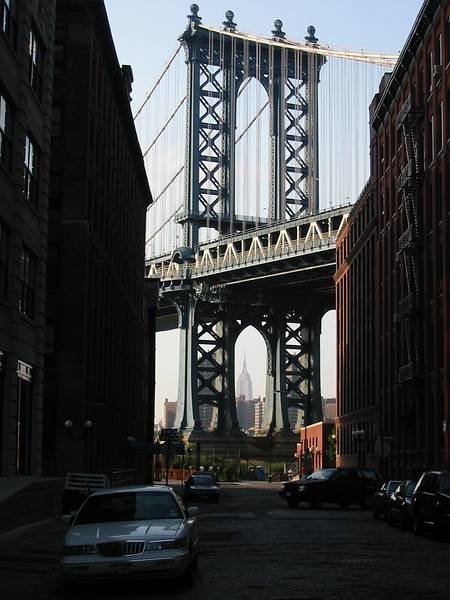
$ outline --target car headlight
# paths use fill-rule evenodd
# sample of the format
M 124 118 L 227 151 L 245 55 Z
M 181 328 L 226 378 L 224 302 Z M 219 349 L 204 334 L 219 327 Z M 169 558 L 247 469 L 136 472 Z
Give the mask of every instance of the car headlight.
M 186 548 L 187 544 L 187 537 L 183 537 L 174 540 L 170 540 L 158 541 L 147 542 L 146 547 L 146 551 L 155 550 L 175 549 L 182 548 Z
M 96 549 L 94 545 L 65 545 L 63 549 L 63 553 L 65 556 L 76 555 L 95 554 L 97 553 Z

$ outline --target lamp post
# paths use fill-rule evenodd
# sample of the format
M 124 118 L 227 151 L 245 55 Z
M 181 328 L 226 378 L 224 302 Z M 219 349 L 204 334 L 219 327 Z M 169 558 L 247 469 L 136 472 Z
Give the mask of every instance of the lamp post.
M 129 466 L 129 453 L 131 444 L 135 442 L 136 440 L 133 436 L 129 435 L 126 439 L 127 443 L 126 448 L 126 467 L 128 470 Z
M 352 438 L 356 444 L 358 461 L 358 468 L 361 469 L 364 465 L 362 448 L 366 440 L 366 431 L 362 429 L 358 430 L 352 430 Z
M 83 449 L 83 468 L 86 472 L 88 468 L 88 459 L 89 455 L 87 445 L 89 432 L 93 426 L 93 422 L 89 419 L 85 419 L 82 424 L 84 431 L 82 435 L 82 439 L 84 440 Z

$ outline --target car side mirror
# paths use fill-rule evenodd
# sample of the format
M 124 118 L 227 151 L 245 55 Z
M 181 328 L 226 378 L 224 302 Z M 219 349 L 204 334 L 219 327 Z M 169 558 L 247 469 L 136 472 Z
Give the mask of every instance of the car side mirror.
M 198 507 L 193 506 L 188 508 L 187 509 L 187 515 L 190 517 L 195 517 L 199 515 L 199 511 L 200 512 Z
M 74 519 L 74 513 L 70 513 L 72 514 L 66 514 L 61 517 L 62 524 L 66 525 L 70 525 Z

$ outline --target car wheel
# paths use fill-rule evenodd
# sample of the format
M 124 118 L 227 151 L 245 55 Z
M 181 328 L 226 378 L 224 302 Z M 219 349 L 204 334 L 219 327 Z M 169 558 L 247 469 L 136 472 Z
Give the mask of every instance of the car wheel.
M 77 594 L 78 590 L 78 586 L 76 582 L 70 581 L 63 577 L 61 581 L 61 586 L 64 598 L 69 598 L 73 597 Z
M 393 517 L 392 510 L 390 507 L 386 512 L 386 521 L 388 525 L 392 526 L 394 525 L 394 521 Z
M 287 500 L 288 507 L 293 508 L 294 508 L 298 507 L 299 503 L 299 499 L 291 499 Z
M 368 509 L 372 508 L 373 503 L 373 499 L 372 494 L 365 494 L 362 499 L 360 503 L 361 508 L 364 509 Z
M 413 524 L 413 531 L 416 536 L 419 536 L 423 534 L 424 530 L 423 522 L 422 521 L 419 515 L 416 513 L 415 515 L 414 513 Z
M 320 509 L 322 505 L 322 502 L 319 500 L 315 499 L 310 501 L 310 505 L 311 509 Z
M 408 528 L 407 519 L 407 518 L 404 512 L 401 512 L 400 515 L 399 525 L 402 530 L 406 530 Z
M 447 537 L 447 535 L 445 529 L 439 519 L 434 524 L 432 534 L 433 532 L 433 537 L 438 541 L 445 541 Z
M 192 587 L 193 584 L 194 574 L 198 569 L 197 556 L 194 556 L 191 561 L 185 572 L 178 578 L 178 582 L 179 588 L 184 589 Z

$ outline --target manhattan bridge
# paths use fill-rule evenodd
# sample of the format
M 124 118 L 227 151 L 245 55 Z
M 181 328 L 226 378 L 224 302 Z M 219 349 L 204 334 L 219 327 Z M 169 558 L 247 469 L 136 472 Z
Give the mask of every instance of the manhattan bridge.
M 338 50 L 320 44 L 311 25 L 303 42 L 288 40 L 281 21 L 276 20 L 269 39 L 239 32 L 232 11 L 227 11 L 221 29 L 204 25 L 194 3 L 179 44 L 134 117 L 155 200 L 147 213 L 146 277 L 159 280 L 158 331 L 180 327 L 178 404 L 175 425 L 185 437 L 219 449 L 243 449 L 248 455 L 259 450 L 281 456 L 295 447 L 294 429 L 322 420 L 320 377 L 320 337 L 322 316 L 334 307 L 335 242 L 368 176 L 368 107 L 385 71 L 394 67 L 397 56 Z M 238 336 L 251 325 L 263 336 L 267 352 L 265 419 L 256 437 L 242 434 L 237 417 L 235 393 L 235 347 Z M 212 406 L 212 422 L 204 428 L 200 417 L 202 404 Z M 297 422 L 289 422 L 290 407 L 296 408 Z

